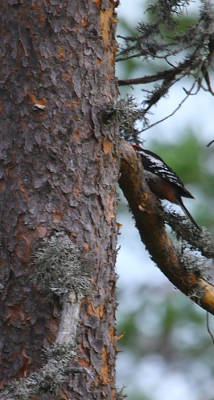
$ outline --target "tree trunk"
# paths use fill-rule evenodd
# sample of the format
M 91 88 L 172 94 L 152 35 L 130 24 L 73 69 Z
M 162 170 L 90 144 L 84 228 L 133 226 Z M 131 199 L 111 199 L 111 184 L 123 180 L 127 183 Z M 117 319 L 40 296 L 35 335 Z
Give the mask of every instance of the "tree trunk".
M 0 7 L 1 29 L 0 51 L 1 55 L 1 172 L 0 181 L 2 221 L 1 226 L 1 305 L 0 309 L 1 337 L 1 385 L 4 390 L 1 398 L 72 399 L 115 399 L 115 290 L 116 224 L 115 218 L 116 196 L 115 184 L 117 180 L 118 166 L 117 126 L 106 121 L 105 115 L 107 107 L 115 100 L 117 92 L 114 78 L 115 26 L 114 1 L 72 0 L 64 3 L 59 0 L 35 1 L 2 0 Z M 7 386 L 10 381 L 21 377 L 25 380 L 15 386 Z

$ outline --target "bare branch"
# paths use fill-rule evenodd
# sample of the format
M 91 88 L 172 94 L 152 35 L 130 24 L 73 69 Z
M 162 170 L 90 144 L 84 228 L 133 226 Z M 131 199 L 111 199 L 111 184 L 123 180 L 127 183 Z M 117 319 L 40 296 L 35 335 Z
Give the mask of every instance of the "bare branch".
M 186 77 L 194 76 L 198 84 L 197 93 L 201 88 L 206 90 L 202 81 L 204 80 L 207 87 L 207 91 L 214 96 L 214 92 L 211 86 L 208 69 L 210 68 L 214 55 L 214 17 L 211 2 L 208 0 L 202 0 L 198 19 L 193 25 L 178 33 L 174 32 L 179 20 L 175 18 L 183 13 L 184 7 L 188 5 L 189 1 L 176 1 L 170 2 L 163 0 L 156 0 L 154 3 L 150 4 L 147 10 L 152 14 L 152 19 L 148 22 L 141 22 L 137 28 L 136 36 L 119 37 L 124 40 L 125 46 L 120 50 L 117 61 L 122 61 L 137 57 L 141 60 L 147 62 L 162 59 L 172 68 L 160 71 L 150 76 L 146 75 L 138 78 L 118 80 L 119 86 L 130 85 L 142 85 L 159 81 L 163 82 L 159 85 L 154 86 L 150 94 L 144 102 L 149 106 L 145 108 L 145 113 L 163 97 L 167 94 L 170 88 L 179 80 Z M 173 55 L 175 65 L 179 55 L 180 59 L 177 66 L 173 66 Z M 156 124 L 163 121 L 175 112 L 157 122 Z M 177 109 L 183 104 L 184 100 Z M 167 59 L 171 57 L 170 61 Z
M 206 147 L 209 147 L 214 141 L 214 140 L 213 140 L 209 142 Z
M 195 85 L 195 81 L 190 90 L 184 98 L 174 110 L 173 112 L 160 120 L 159 120 L 152 124 L 147 126 L 147 127 L 141 130 L 141 132 L 143 132 L 166 120 L 172 116 L 180 109 L 183 104 L 187 99 L 190 96 L 191 92 L 193 89 Z

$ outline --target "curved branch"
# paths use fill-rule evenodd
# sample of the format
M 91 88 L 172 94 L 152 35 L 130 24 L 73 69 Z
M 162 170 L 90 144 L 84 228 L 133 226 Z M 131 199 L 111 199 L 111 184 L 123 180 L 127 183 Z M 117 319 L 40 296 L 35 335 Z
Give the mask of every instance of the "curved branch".
M 121 161 L 121 175 L 119 180 L 119 184 L 128 202 L 133 215 L 142 240 L 154 261 L 160 269 L 172 283 L 175 286 L 200 306 L 214 315 L 214 286 L 201 277 L 197 271 L 194 272 L 194 269 L 188 270 L 183 266 L 178 254 L 166 232 L 162 215 L 160 202 L 157 198 L 149 189 L 146 184 L 144 177 L 144 172 L 140 161 L 137 155 L 131 145 L 125 141 L 121 141 L 120 145 Z

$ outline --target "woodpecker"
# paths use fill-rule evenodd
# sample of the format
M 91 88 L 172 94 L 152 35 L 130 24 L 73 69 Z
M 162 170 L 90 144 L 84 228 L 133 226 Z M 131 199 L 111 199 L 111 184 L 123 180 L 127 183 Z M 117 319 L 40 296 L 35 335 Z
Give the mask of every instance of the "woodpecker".
M 143 166 L 145 171 L 145 175 L 147 183 L 151 191 L 161 199 L 165 199 L 171 202 L 180 206 L 186 215 L 194 225 L 197 229 L 201 231 L 201 228 L 197 224 L 189 212 L 184 205 L 181 197 L 185 197 L 194 199 L 191 193 L 185 188 L 183 183 L 174 171 L 156 154 L 137 145 L 132 145 L 136 152 L 140 155 Z

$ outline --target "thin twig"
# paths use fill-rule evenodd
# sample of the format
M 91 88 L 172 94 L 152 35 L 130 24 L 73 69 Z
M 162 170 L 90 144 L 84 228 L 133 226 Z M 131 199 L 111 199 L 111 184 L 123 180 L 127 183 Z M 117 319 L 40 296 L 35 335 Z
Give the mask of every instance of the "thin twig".
M 206 147 L 209 147 L 214 141 L 214 140 L 213 140 L 209 142 Z
M 195 81 L 192 86 L 190 90 L 181 102 L 172 113 L 160 120 L 148 126 L 144 129 L 143 129 L 139 132 L 141 133 L 149 129 L 166 120 L 172 116 L 180 109 L 183 104 L 187 99 L 190 96 L 191 92 L 193 89 L 196 83 L 196 81 Z
M 214 337 L 210 329 L 209 322 L 209 313 L 207 310 L 206 315 L 206 320 L 207 330 L 210 335 L 212 339 L 214 345 Z

